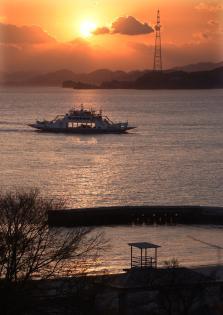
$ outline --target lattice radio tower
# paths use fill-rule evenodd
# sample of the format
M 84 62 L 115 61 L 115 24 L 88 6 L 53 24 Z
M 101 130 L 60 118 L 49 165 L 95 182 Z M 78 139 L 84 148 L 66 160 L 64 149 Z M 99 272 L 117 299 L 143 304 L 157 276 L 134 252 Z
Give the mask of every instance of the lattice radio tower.
M 160 12 L 158 9 L 157 16 L 157 23 L 155 26 L 155 47 L 154 60 L 153 71 L 156 72 L 162 72 L 162 57 L 161 40 L 161 33 L 160 28 L 161 30 L 160 19 Z

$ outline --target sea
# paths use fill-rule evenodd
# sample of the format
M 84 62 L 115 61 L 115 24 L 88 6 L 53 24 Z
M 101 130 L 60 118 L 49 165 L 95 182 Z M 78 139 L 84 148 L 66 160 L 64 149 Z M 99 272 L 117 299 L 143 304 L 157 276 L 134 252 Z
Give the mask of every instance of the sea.
M 95 207 L 117 205 L 190 205 L 223 206 L 223 90 L 75 90 L 56 87 L 45 88 L 39 87 L 32 88 L 0 87 L 0 187 L 2 191 L 24 188 L 37 188 L 47 196 L 64 199 L 68 208 Z M 223 246 L 223 232 L 221 226 L 182 226 L 114 226 L 97 228 L 98 231 L 103 231 L 110 242 L 110 248 L 100 256 L 103 268 L 111 271 L 121 270 L 129 265 L 129 253 L 128 242 L 147 241 L 160 245 L 159 254 L 159 263 L 175 257 L 184 265 L 219 264 L 221 250 L 214 245 Z M 80 107 L 81 104 L 97 110 L 103 110 L 104 114 L 114 121 L 128 121 L 129 125 L 138 127 L 126 134 L 82 135 L 38 133 L 27 125 L 38 119 L 52 119 L 74 107 Z

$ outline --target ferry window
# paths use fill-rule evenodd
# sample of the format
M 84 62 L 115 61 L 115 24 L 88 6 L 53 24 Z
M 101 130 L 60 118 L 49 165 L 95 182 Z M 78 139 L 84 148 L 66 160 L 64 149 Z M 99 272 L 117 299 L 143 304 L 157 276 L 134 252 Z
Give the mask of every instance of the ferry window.
M 69 122 L 68 124 L 68 128 L 75 128 L 79 127 L 79 123 L 77 122 Z

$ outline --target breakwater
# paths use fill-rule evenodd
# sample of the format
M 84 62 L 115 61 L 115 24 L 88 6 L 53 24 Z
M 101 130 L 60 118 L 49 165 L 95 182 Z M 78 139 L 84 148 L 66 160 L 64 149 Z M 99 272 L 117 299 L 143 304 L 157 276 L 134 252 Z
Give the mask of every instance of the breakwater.
M 119 225 L 126 224 L 223 224 L 223 207 L 188 206 L 112 206 L 110 207 L 106 207 L 74 209 L 70 209 L 49 211 L 48 216 L 48 221 L 50 226 L 64 227 L 85 226 Z

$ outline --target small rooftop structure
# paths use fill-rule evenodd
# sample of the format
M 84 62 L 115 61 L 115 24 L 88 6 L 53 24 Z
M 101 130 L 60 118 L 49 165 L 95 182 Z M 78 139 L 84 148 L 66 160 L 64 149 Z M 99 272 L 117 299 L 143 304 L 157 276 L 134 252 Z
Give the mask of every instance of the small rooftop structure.
M 127 245 L 141 249 L 156 248 L 162 247 L 161 246 L 154 244 L 146 242 L 139 242 L 137 243 L 130 243 Z
M 131 269 L 134 268 L 157 268 L 157 250 L 160 246 L 158 245 L 146 242 L 137 242 L 135 243 L 131 243 L 127 244 L 131 247 Z M 136 248 L 140 250 L 140 256 L 137 256 L 133 255 L 133 248 Z M 154 255 L 148 255 L 148 249 L 153 249 L 155 250 Z

